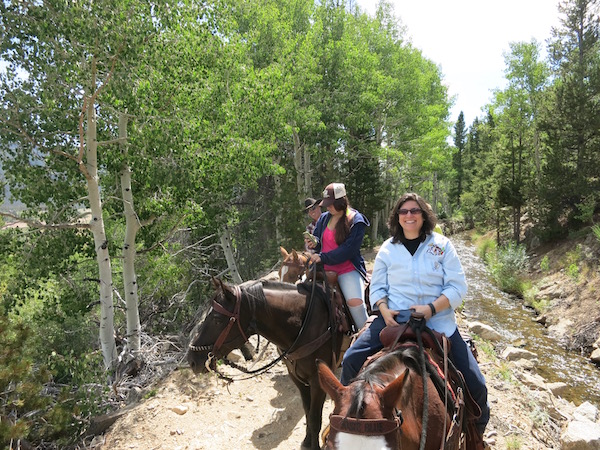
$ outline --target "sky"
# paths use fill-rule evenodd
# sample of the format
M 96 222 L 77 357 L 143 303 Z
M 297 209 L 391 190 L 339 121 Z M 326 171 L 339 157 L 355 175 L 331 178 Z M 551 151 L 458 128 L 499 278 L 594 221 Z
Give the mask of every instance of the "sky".
M 510 50 L 509 42 L 531 42 L 534 38 L 540 43 L 545 58 L 545 42 L 551 35 L 551 28 L 559 25 L 558 0 L 391 0 L 397 16 L 406 27 L 406 35 L 415 47 L 421 50 L 423 55 L 441 67 L 444 84 L 448 86 L 450 96 L 457 96 L 449 119 L 455 121 L 462 110 L 468 127 L 476 117 L 484 117 L 481 107 L 491 102 L 492 90 L 505 88 L 504 67 L 504 54 Z M 354 0 L 363 9 L 373 16 L 377 0 Z

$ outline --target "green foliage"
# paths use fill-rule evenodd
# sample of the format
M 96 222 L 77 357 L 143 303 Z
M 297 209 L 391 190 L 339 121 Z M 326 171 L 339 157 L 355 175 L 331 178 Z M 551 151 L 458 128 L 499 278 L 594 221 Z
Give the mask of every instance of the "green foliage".
M 103 410 L 99 407 L 101 395 L 84 387 L 78 392 L 67 386 L 59 388 L 57 395 L 51 395 L 52 389 L 49 384 L 54 363 L 46 364 L 33 355 L 33 330 L 26 323 L 9 321 L 7 317 L 0 315 L 0 415 L 4 418 L 0 423 L 0 445 L 7 446 L 11 440 L 25 439 L 35 444 L 44 441 L 73 444 L 92 414 L 97 414 Z M 71 369 L 79 375 L 71 379 L 96 380 L 98 375 L 96 368 L 100 367 L 101 359 L 96 358 L 92 361 L 71 357 L 69 363 Z
M 544 273 L 548 272 L 550 268 L 549 258 L 548 255 L 544 255 L 544 256 L 540 262 L 540 270 Z
M 508 293 L 523 297 L 528 288 L 528 284 L 525 277 L 528 266 L 528 257 L 524 246 L 511 243 L 498 249 L 494 255 L 488 253 L 484 259 L 488 265 L 494 280 L 500 289 Z
M 592 231 L 597 240 L 600 242 L 600 224 L 595 224 L 597 225 L 592 226 Z
M 482 351 L 485 354 L 491 359 L 496 359 L 497 355 L 494 347 L 491 342 L 483 339 L 477 335 L 474 335 L 474 339 L 478 350 Z
M 580 273 L 578 265 L 575 263 L 573 263 L 569 265 L 567 269 L 567 273 L 571 279 L 575 280 L 573 281 L 578 281 Z
M 477 251 L 478 255 L 484 262 L 489 263 L 495 260 L 496 249 L 497 247 L 496 243 L 493 239 L 487 238 L 483 238 L 478 241 L 477 246 Z
M 511 435 L 506 438 L 506 449 L 509 450 L 518 450 L 522 448 L 522 441 L 520 437 L 519 436 Z
M 525 290 L 523 297 L 526 304 L 533 308 L 536 312 L 542 313 L 548 309 L 550 305 L 550 299 L 546 298 L 537 299 L 536 296 L 540 289 L 536 286 L 531 286 Z

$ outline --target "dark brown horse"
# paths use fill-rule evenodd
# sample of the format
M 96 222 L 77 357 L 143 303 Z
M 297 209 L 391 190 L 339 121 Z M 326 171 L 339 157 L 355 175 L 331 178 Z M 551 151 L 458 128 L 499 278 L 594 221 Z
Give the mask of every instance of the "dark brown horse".
M 195 373 L 204 372 L 215 365 L 215 360 L 226 355 L 232 350 L 241 346 L 251 335 L 259 334 L 277 346 L 287 367 L 290 377 L 300 392 L 306 419 L 306 435 L 301 446 L 315 450 L 319 449 L 319 436 L 322 420 L 322 410 L 326 395 L 320 385 L 317 372 L 316 359 L 326 361 L 328 366 L 337 367 L 343 335 L 336 322 L 329 319 L 337 315 L 331 313 L 329 303 L 315 286 L 262 281 L 249 282 L 239 286 L 230 286 L 215 279 L 216 293 L 209 311 L 189 347 L 188 360 Z M 298 292 L 303 287 L 309 290 L 307 294 Z
M 331 450 L 336 449 L 366 449 L 411 450 L 415 449 L 438 450 L 442 449 L 455 450 L 459 448 L 460 428 L 459 418 L 454 422 L 449 412 L 454 406 L 447 408 L 438 391 L 446 394 L 445 385 L 436 365 L 425 356 L 424 360 L 420 359 L 418 346 L 412 344 L 400 345 L 396 350 L 386 352 L 364 367 L 352 383 L 344 387 L 325 364 L 318 363 L 319 378 L 323 387 L 336 404 L 330 419 L 330 431 L 327 437 L 326 448 Z M 427 395 L 424 395 L 424 387 L 422 369 L 424 361 L 428 375 L 425 379 L 427 384 Z M 452 429 L 451 437 L 442 448 L 442 443 Z M 424 419 L 426 422 L 426 433 L 422 432 Z M 426 417 L 422 414 L 426 405 Z
M 280 281 L 291 283 L 295 283 L 302 279 L 303 275 L 307 274 L 309 262 L 308 254 L 300 253 L 293 249 L 289 254 L 285 248 L 280 247 L 280 252 L 283 258 L 283 260 L 279 270 Z

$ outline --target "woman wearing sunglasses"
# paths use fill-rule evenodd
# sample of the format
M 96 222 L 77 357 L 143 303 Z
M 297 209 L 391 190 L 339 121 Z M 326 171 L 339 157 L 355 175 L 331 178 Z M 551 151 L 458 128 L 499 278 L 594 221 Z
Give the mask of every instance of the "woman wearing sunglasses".
M 378 311 L 378 316 L 369 327 L 345 353 L 342 368 L 341 382 L 345 385 L 349 384 L 359 371 L 367 357 L 383 348 L 378 334 L 386 326 L 396 326 L 409 320 L 411 311 L 423 313 L 428 327 L 446 335 L 451 342 L 451 357 L 455 365 L 463 374 L 471 395 L 483 411 L 476 425 L 482 436 L 489 419 L 489 410 L 485 380 L 474 357 L 458 330 L 454 311 L 461 305 L 467 291 L 466 278 L 455 248 L 448 238 L 433 231 L 437 223 L 437 219 L 429 204 L 416 193 L 407 193 L 400 198 L 391 212 L 388 223 L 391 237 L 383 243 L 376 257 L 370 285 L 370 300 L 373 311 Z

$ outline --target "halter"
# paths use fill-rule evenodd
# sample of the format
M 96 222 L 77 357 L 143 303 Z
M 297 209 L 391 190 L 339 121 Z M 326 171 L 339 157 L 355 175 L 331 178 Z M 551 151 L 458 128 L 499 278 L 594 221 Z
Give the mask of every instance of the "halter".
M 377 436 L 389 434 L 397 431 L 401 433 L 401 427 L 403 420 L 401 413 L 398 411 L 396 416 L 392 419 L 363 419 L 346 417 L 339 415 L 330 415 L 330 425 L 335 431 L 369 436 Z
M 367 436 L 384 436 L 390 434 L 395 433 L 396 442 L 400 443 L 400 436 L 402 432 L 401 427 L 403 423 L 402 411 L 396 410 L 394 419 L 376 419 L 354 418 L 333 414 L 330 415 L 330 427 L 338 432 Z M 326 437 L 326 448 L 330 448 L 329 447 Z
M 211 361 L 223 344 L 234 324 L 237 323 L 240 332 L 245 341 L 248 341 L 248 338 L 241 326 L 240 315 L 241 304 L 242 296 L 240 287 L 236 285 L 233 287 L 236 300 L 233 312 L 229 311 L 214 299 L 212 302 L 212 308 L 217 312 L 230 318 L 227 325 L 223 330 L 213 345 L 199 346 L 194 346 L 190 344 L 189 347 L 192 351 L 209 351 L 208 360 L 206 361 Z

